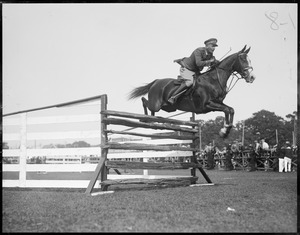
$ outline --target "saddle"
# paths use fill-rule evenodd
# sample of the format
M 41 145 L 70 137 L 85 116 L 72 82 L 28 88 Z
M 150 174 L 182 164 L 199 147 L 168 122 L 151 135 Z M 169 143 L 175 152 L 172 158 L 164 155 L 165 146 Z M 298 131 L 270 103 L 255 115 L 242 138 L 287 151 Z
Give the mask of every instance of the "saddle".
M 196 82 L 196 81 L 195 77 L 194 77 L 192 86 L 188 87 L 184 93 L 185 95 L 189 95 L 194 89 Z M 186 79 L 182 78 L 183 77 L 178 76 L 177 80 L 174 81 L 174 85 L 176 86 L 180 86 L 183 82 L 184 83 Z

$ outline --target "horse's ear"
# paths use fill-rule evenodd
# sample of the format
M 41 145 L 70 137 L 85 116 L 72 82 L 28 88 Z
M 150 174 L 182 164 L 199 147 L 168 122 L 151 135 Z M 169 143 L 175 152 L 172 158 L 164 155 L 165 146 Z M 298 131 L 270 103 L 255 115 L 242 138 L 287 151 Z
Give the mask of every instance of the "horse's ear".
M 247 45 L 243 46 L 245 47 L 239 52 L 242 53 L 245 51 Z
M 250 47 L 243 53 L 247 53 L 246 54 L 250 51 L 251 47 Z

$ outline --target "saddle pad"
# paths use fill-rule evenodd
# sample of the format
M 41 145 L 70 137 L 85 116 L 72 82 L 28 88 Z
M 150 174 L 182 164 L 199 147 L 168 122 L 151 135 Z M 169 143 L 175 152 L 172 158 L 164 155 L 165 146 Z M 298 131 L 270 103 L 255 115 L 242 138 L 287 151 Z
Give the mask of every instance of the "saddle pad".
M 174 81 L 174 85 L 179 85 L 186 81 L 187 79 L 180 78 Z

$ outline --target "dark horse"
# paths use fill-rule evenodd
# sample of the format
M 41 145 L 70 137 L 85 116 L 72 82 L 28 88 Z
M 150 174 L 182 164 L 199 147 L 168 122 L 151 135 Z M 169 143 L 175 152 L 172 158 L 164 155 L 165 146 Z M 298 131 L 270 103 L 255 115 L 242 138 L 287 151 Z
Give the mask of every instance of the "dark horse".
M 215 67 L 196 77 L 194 84 L 190 91 L 186 92 L 180 96 L 172 106 L 168 101 L 169 97 L 171 96 L 179 82 L 178 79 L 169 78 L 161 79 L 157 79 L 147 85 L 135 88 L 129 95 L 129 99 L 133 99 L 144 95 L 148 93 L 148 100 L 143 97 L 142 100 L 145 114 L 148 115 L 147 108 L 151 111 L 151 115 L 153 115 L 161 109 L 168 112 L 172 112 L 178 110 L 192 112 L 199 114 L 215 111 L 222 111 L 225 115 L 224 127 L 220 131 L 220 136 L 225 138 L 229 133 L 233 124 L 234 112 L 233 108 L 222 103 L 228 92 L 227 86 L 227 82 L 229 78 L 233 73 L 237 73 L 249 83 L 253 82 L 255 78 L 249 57 L 247 55 L 250 49 L 245 46 L 242 50 L 227 57 L 218 63 Z

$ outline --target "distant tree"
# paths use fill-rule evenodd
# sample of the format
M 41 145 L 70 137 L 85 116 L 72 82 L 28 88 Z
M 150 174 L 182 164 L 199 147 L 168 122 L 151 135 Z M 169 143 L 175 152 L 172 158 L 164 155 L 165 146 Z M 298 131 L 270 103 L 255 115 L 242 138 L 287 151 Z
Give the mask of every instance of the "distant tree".
M 62 144 L 56 144 L 56 147 L 59 148 L 66 148 L 66 145 Z
M 286 115 L 287 120 L 285 121 L 284 126 L 284 130 L 285 130 L 283 134 L 284 139 L 290 141 L 292 144 L 293 140 L 293 131 L 296 136 L 297 134 L 297 111 L 294 111 L 293 114 L 290 114 Z
M 290 114 L 286 115 L 287 120 L 290 121 L 294 121 L 297 117 L 297 111 L 294 111 L 293 114 Z
M 45 148 L 71 148 L 84 147 L 88 147 L 92 146 L 88 143 L 84 141 L 74 141 L 76 142 L 65 144 L 49 144 L 42 147 Z
M 90 147 L 90 144 L 86 143 L 88 142 L 82 141 L 77 141 L 73 143 L 72 144 L 73 149 L 74 148 L 79 147 Z
M 287 116 L 286 114 L 286 117 L 288 121 L 292 121 L 295 117 L 296 116 L 292 114 L 288 114 Z
M 210 143 L 214 143 L 215 146 L 219 148 L 219 149 L 224 147 L 229 143 L 233 142 L 235 140 L 241 140 L 241 134 L 240 130 L 237 130 L 236 127 L 233 127 L 228 137 L 224 139 L 219 136 L 219 132 L 222 127 L 223 129 L 224 121 L 224 117 L 222 116 L 217 116 L 214 121 L 213 119 L 209 120 L 205 122 L 202 120 L 198 120 L 202 123 L 201 127 L 202 147 L 203 148 Z
M 286 139 L 291 141 L 291 136 L 292 130 L 291 121 L 286 121 L 281 117 L 274 114 L 276 113 L 265 110 L 261 110 L 261 111 L 254 113 L 252 117 L 245 120 L 245 139 L 248 143 L 252 143 L 256 140 L 260 140 L 261 138 L 265 139 L 268 144 L 275 145 L 276 143 L 276 131 L 277 129 L 279 143 L 283 143 Z
M 46 144 L 48 145 L 45 145 L 41 148 L 47 148 L 47 149 L 51 148 L 55 148 L 57 147 L 53 144 Z
M 219 137 L 219 130 L 223 127 L 224 121 L 224 117 L 219 116 L 214 120 L 202 121 L 204 120 L 198 120 L 201 124 L 201 134 L 202 148 L 203 148 L 210 143 L 214 142 L 216 147 L 221 148 L 227 145 L 236 141 L 241 143 L 243 136 L 243 127 L 244 129 L 244 146 L 248 146 L 256 140 L 261 140 L 259 139 L 264 138 L 268 144 L 272 145 L 276 145 L 276 131 L 277 129 L 279 143 L 283 143 L 284 141 L 288 140 L 292 143 L 292 131 L 295 131 L 295 117 L 297 117 L 297 112 L 293 112 L 293 114 L 286 115 L 287 120 L 279 116 L 275 115 L 275 113 L 266 110 L 262 110 L 255 113 L 249 118 L 243 121 L 238 121 L 235 126 L 233 126 L 231 131 L 229 135 L 226 139 Z

